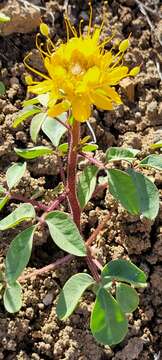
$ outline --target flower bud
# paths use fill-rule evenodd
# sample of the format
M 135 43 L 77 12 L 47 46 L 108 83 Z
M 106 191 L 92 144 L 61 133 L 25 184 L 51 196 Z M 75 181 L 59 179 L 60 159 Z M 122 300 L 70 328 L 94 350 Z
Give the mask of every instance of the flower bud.
M 134 67 L 129 73 L 129 76 L 135 76 L 139 73 L 140 69 L 140 66 L 138 66 Z
M 40 31 L 42 35 L 48 37 L 49 33 L 49 28 L 47 24 L 43 23 L 41 23 L 40 26 Z
M 121 52 L 125 52 L 129 46 L 130 44 L 129 39 L 126 39 L 122 41 L 119 46 L 119 51 Z

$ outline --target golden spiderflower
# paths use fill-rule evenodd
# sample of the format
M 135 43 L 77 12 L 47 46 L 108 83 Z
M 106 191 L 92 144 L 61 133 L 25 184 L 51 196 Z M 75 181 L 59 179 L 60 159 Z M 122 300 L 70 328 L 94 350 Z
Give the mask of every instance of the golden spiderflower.
M 82 21 L 80 22 L 79 31 L 79 35 L 66 16 L 65 20 L 67 31 L 67 41 L 57 46 L 54 45 L 49 36 L 48 26 L 43 23 L 40 26 L 40 33 L 46 37 L 46 50 L 42 49 L 42 45 L 38 41 L 40 34 L 37 35 L 36 45 L 42 56 L 46 74 L 41 73 L 37 70 L 33 69 L 27 62 L 29 55 L 25 58 L 25 65 L 36 74 L 41 76 L 44 80 L 40 81 L 33 81 L 31 77 L 27 76 L 28 91 L 37 94 L 49 93 L 48 110 L 48 114 L 54 117 L 66 111 L 71 110 L 74 119 L 80 122 L 86 121 L 90 116 L 93 105 L 104 110 L 112 110 L 115 104 L 121 104 L 122 102 L 120 97 L 114 88 L 124 77 L 134 76 L 139 72 L 139 67 L 135 67 L 129 72 L 127 66 L 123 66 L 122 62 L 123 56 L 129 45 L 128 38 L 120 43 L 118 53 L 114 55 L 112 49 L 109 52 L 104 49 L 105 45 L 111 40 L 107 38 L 102 42 L 100 42 L 100 37 L 102 26 L 99 28 L 95 27 L 91 35 L 92 17 L 92 9 L 90 4 L 90 17 L 87 35 L 82 35 L 81 28 Z M 70 30 L 73 36 L 70 39 L 69 34 Z

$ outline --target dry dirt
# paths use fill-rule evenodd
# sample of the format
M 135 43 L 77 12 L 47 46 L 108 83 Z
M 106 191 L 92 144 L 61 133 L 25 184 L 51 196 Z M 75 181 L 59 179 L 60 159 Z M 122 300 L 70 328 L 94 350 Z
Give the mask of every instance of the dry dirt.
M 111 349 L 97 344 L 89 331 L 89 319 L 93 295 L 88 291 L 73 315 L 66 322 L 60 322 L 56 317 L 55 306 L 59 290 L 69 276 L 84 269 L 85 264 L 75 261 L 61 269 L 24 284 L 24 292 L 23 307 L 17 315 L 9 315 L 4 309 L 2 302 L 0 302 L 0 359 L 13 360 L 45 360 L 49 359 L 62 360 L 134 360 L 155 360 L 162 359 L 162 274 L 162 207 L 154 224 L 128 215 L 121 207 L 117 206 L 109 194 L 104 192 L 90 202 L 86 207 L 82 222 L 82 226 L 86 236 L 96 227 L 97 223 L 109 208 L 113 209 L 112 218 L 98 238 L 96 244 L 98 255 L 104 262 L 120 257 L 129 258 L 148 273 L 148 285 L 147 289 L 140 291 L 140 306 L 129 320 L 130 325 L 129 332 L 125 340 L 119 345 Z M 157 64 L 162 65 L 162 47 L 159 42 L 162 38 L 162 26 L 160 1 L 145 0 L 141 2 L 156 12 L 147 11 L 155 31 L 151 30 L 146 17 L 140 10 L 135 0 L 110 0 L 109 4 L 95 0 L 93 4 L 93 14 L 94 22 L 99 23 L 105 18 L 104 36 L 115 30 L 115 39 L 122 39 L 131 33 L 131 47 L 125 58 L 125 62 L 129 65 L 141 64 L 141 72 L 131 84 L 122 84 L 120 90 L 125 104 L 110 112 L 95 111 L 91 120 L 101 150 L 105 151 L 108 146 L 130 146 L 142 150 L 143 155 L 147 155 L 149 150 L 149 144 L 162 139 L 162 84 Z M 0 54 L 0 60 L 1 80 L 5 83 L 7 90 L 6 95 L 0 98 L 0 181 L 4 183 L 4 175 L 11 162 L 19 160 L 14 152 L 14 146 L 25 147 L 31 143 L 28 122 L 16 129 L 12 129 L 12 122 L 15 112 L 21 108 L 21 101 L 25 98 L 26 90 L 24 79 L 24 66 L 22 62 L 27 51 L 34 49 L 35 32 L 28 34 L 17 34 L 1 37 Z M 57 185 L 60 180 L 58 165 L 56 158 L 45 157 L 38 161 L 29 161 L 27 176 L 20 185 L 20 191 L 28 197 L 36 191 L 44 195 L 46 200 L 50 199 L 53 187 Z M 71 15 L 71 19 L 75 25 L 82 16 L 88 22 L 88 8 L 87 1 L 74 0 L 68 1 L 42 0 L 34 0 L 29 3 L 46 8 L 40 10 L 45 21 L 51 26 L 54 19 L 54 25 L 51 32 L 55 41 L 60 37 L 65 39 L 65 29 L 63 23 L 63 12 L 66 4 Z M 55 248 L 53 243 L 49 238 L 47 230 L 37 234 L 29 268 L 38 268 L 47 264 L 61 256 L 62 252 Z M 0 254 L 0 262 L 2 263 L 10 241 L 21 228 L 1 233 Z M 156 170 L 149 173 L 162 195 L 162 178 Z M 10 212 L 11 208 L 10 203 L 1 214 L 1 218 Z M 41 135 L 37 144 L 46 144 L 47 140 Z M 87 131 L 83 125 L 83 134 Z M 0 6 L 7 2 L 1 1 Z

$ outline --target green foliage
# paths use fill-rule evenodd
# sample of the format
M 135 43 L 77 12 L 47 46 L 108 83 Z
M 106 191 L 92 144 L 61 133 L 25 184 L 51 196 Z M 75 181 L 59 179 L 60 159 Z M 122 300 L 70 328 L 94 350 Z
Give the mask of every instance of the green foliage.
M 4 305 L 6 310 L 10 313 L 14 313 L 19 311 L 22 305 L 22 290 L 20 284 L 17 282 L 7 285 L 3 296 Z
M 58 147 L 58 149 L 61 153 L 66 154 L 68 151 L 68 143 L 62 143 L 64 144 L 60 144 Z
M 85 152 L 92 152 L 97 150 L 98 149 L 98 145 L 96 144 L 92 144 L 88 143 L 90 144 L 86 144 L 82 147 L 82 151 Z
M 53 151 L 52 149 L 45 146 L 39 146 L 35 147 L 26 149 L 14 148 L 16 154 L 26 159 L 34 159 L 43 156 L 48 155 L 53 153 Z
M 4 194 L 6 190 L 5 189 L 1 184 L 0 186 L 0 194 Z
M 87 203 L 90 199 L 94 191 L 95 190 L 97 177 L 98 169 L 95 165 L 90 165 L 85 168 L 79 177 L 78 183 L 77 186 L 77 193 L 79 202 L 82 209 L 84 208 Z
M 150 148 L 155 149 L 160 149 L 162 146 L 162 140 L 159 141 L 150 145 Z
M 14 227 L 24 221 L 31 220 L 29 219 L 35 218 L 35 211 L 32 205 L 27 203 L 26 204 L 22 204 L 18 206 L 16 210 L 15 210 L 10 214 L 2 220 L 0 222 L 0 229 L 1 231 L 4 230 Z
M 0 82 L 0 96 L 3 96 L 5 94 L 6 90 L 4 83 L 1 81 Z
M 29 106 L 27 106 L 23 108 L 23 109 L 18 112 L 18 116 L 16 118 L 13 123 L 13 127 L 15 128 L 25 120 L 34 115 L 37 113 L 42 112 L 40 111 L 42 110 L 37 107 L 33 105 Z
M 162 155 L 158 155 L 154 154 L 156 155 L 150 155 L 145 158 L 141 161 L 139 165 L 143 167 L 148 167 L 153 168 L 158 170 L 162 170 Z
M 91 316 L 90 326 L 92 333 L 98 342 L 102 343 L 102 344 L 111 346 L 117 344 L 123 340 L 128 330 L 128 324 L 125 315 L 117 301 L 113 297 L 107 290 L 101 287 L 97 293 L 96 299 L 93 310 Z
M 134 159 L 135 161 L 136 156 L 139 152 L 139 150 L 134 149 L 130 148 L 124 149 L 126 148 L 114 147 L 109 147 L 106 153 L 106 161 L 108 162 L 112 161 L 116 161 L 123 160 L 131 163 Z
M 130 313 L 134 311 L 138 307 L 139 303 L 139 297 L 135 289 L 126 284 L 125 284 L 120 283 L 116 285 L 116 299 L 120 306 L 124 312 L 125 313 Z
M 3 197 L 0 197 L 0 211 L 1 211 L 8 201 L 9 200 L 9 196 L 7 195 Z
M 120 170 L 114 169 L 110 169 L 108 172 L 108 178 L 109 188 L 110 192 L 116 200 L 120 202 L 125 209 L 132 214 L 137 215 L 142 215 L 147 218 L 153 220 L 157 215 L 159 208 L 159 195 L 158 191 L 156 187 L 150 179 L 142 174 L 137 172 L 132 169 L 128 169 L 128 171 L 124 172 Z
M 81 297 L 86 289 L 94 284 L 94 279 L 89 275 L 85 273 L 79 273 L 77 274 L 72 276 L 65 284 L 59 295 L 59 297 L 56 308 L 57 316 L 58 314 L 59 319 L 64 320 L 68 318 L 72 313 L 77 305 Z
M 144 272 L 131 262 L 123 259 L 116 259 L 118 260 L 113 260 L 106 264 L 102 271 L 102 276 L 103 284 L 105 285 L 113 280 L 121 281 L 126 282 L 134 286 L 135 287 L 145 287 L 146 285 L 146 276 Z
M 7 184 L 9 188 L 10 189 L 11 189 L 16 186 L 17 186 L 21 179 L 23 177 L 26 170 L 26 162 L 22 163 L 16 163 L 9 167 L 6 173 Z
M 26 229 L 16 236 L 12 241 L 9 248 L 6 256 L 5 265 L 5 273 L 7 281 L 10 285 L 16 281 L 21 274 L 23 270 L 24 270 L 28 263 L 31 255 L 33 239 L 34 232 L 36 228 L 36 226 L 32 226 L 32 227 Z
M 80 234 L 75 224 L 68 214 L 65 213 L 60 211 L 54 211 L 50 213 L 46 216 L 45 220 L 47 224 L 52 238 L 58 247 L 59 247 L 63 250 L 71 254 L 82 257 L 86 256 L 86 247 Z
M 10 22 L 8 21 L 10 21 L 10 17 L 6 15 L 0 11 L 0 23 Z
M 65 127 L 55 119 L 48 116 L 47 115 L 42 125 L 42 130 L 50 140 L 55 147 L 57 147 L 59 144 L 61 138 L 65 133 L 67 131 L 66 127 Z M 66 122 L 67 118 L 67 117 L 65 113 L 61 114 L 63 115 L 58 116 L 58 120 L 59 119 L 64 123 Z
M 44 120 L 45 120 L 46 116 L 46 113 L 41 112 L 37 114 L 32 118 L 32 120 L 30 126 L 30 135 L 33 142 L 35 143 L 37 140 L 38 135 Z

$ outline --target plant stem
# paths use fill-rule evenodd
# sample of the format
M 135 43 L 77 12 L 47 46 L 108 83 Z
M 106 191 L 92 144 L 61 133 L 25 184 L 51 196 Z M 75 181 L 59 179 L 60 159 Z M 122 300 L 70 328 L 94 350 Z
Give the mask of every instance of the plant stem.
M 37 201 L 33 199 L 28 199 L 22 195 L 19 195 L 15 194 L 11 195 L 9 194 L 11 200 L 16 200 L 21 201 L 27 203 L 29 203 L 38 208 L 42 210 L 47 211 L 47 206 L 42 203 Z
M 64 192 L 51 203 L 48 207 L 46 211 L 47 212 L 53 211 L 54 210 L 58 208 L 62 201 L 63 202 L 67 196 L 67 192 L 66 191 Z
M 87 159 L 88 160 L 90 160 L 88 161 L 95 165 L 99 168 L 102 169 L 106 169 L 106 166 L 100 161 L 99 161 L 96 159 L 86 154 L 87 153 L 80 152 L 79 154 L 83 157 Z
M 77 160 L 78 156 L 77 152 L 77 148 L 80 138 L 80 123 L 76 121 L 75 120 L 71 130 L 70 139 L 69 150 L 68 159 L 67 180 L 67 187 L 69 192 L 67 196 L 68 196 L 68 198 L 73 219 L 79 230 L 80 232 L 80 223 L 81 211 L 79 203 L 77 198 L 76 187 L 76 176 Z
M 73 259 L 75 257 L 72 255 L 68 255 L 64 257 L 60 259 L 59 259 L 53 263 L 50 264 L 46 266 L 41 268 L 42 269 L 37 269 L 32 272 L 32 273 L 22 276 L 19 277 L 19 281 L 22 282 L 33 277 L 36 277 L 37 275 L 41 275 L 45 273 L 50 271 L 51 270 L 55 269 L 55 268 L 65 264 Z

